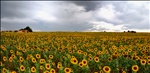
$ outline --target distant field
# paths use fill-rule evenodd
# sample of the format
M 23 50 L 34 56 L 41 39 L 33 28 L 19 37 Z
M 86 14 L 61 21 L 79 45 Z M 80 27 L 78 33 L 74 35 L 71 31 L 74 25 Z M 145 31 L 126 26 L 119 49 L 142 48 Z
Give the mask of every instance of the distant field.
M 9 72 L 16 73 L 97 73 L 150 73 L 150 33 L 126 33 L 120 32 L 116 33 L 112 32 L 44 32 L 22 33 L 18 33 L 10 32 L 12 33 L 5 32 L 1 32 L 1 40 L 0 57 L 1 55 L 0 63 L 0 67 L 1 73 Z

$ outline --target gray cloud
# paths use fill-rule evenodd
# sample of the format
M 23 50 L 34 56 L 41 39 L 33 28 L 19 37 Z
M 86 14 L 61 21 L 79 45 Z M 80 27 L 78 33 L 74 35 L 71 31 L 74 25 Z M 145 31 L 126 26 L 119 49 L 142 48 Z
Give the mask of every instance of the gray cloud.
M 12 18 L 17 17 L 21 18 L 30 17 L 28 16 L 32 15 L 32 14 L 31 10 L 32 12 L 32 7 L 30 6 L 34 3 L 33 2 L 21 1 L 2 1 L 1 6 L 1 15 L 2 13 L 1 18 L 6 17 L 11 17 Z
M 82 6 L 87 10 L 85 11 L 92 11 L 100 7 L 101 7 L 101 2 L 99 1 L 75 1 L 72 3 L 76 3 L 74 4 Z
M 13 2 L 9 1 L 8 2 L 2 1 L 1 6 L 1 29 L 11 30 L 23 28 L 26 26 L 31 26 L 34 30 L 51 31 L 100 31 L 104 30 L 113 31 L 121 31 L 131 29 L 146 30 L 147 28 L 148 30 L 150 25 L 148 15 L 150 14 L 148 6 L 150 6 L 148 2 L 137 3 L 139 2 L 122 2 L 124 1 L 118 2 L 112 2 L 106 1 L 108 2 L 96 1 L 59 1 L 55 2 L 49 1 L 50 2 L 44 1 L 11 1 Z

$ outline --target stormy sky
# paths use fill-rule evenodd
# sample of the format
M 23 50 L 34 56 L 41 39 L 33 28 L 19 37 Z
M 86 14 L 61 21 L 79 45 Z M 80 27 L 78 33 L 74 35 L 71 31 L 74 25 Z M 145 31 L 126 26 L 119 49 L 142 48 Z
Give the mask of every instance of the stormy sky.
M 150 32 L 150 2 L 148 1 L 2 1 L 1 4 L 1 30 L 18 30 L 27 26 L 31 27 L 33 31 L 92 31 L 90 32 L 104 31 L 117 32 L 130 30 L 134 30 L 140 32 Z

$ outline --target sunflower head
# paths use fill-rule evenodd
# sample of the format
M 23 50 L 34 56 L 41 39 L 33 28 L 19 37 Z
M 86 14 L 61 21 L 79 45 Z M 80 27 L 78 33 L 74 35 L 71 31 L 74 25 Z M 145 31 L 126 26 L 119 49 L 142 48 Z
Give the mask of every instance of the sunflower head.
M 11 73 L 18 73 L 16 71 L 12 71 Z
M 3 64 L 4 63 L 0 62 L 0 66 L 3 66 Z
M 122 73 L 126 73 L 126 71 L 122 71 Z
M 64 70 L 65 73 L 71 73 L 72 71 L 72 69 L 71 68 L 67 68 L 67 66 Z
M 5 56 L 3 56 L 3 61 L 7 61 L 7 57 Z
M 145 65 L 146 64 L 146 60 L 145 59 L 141 59 L 140 61 L 141 65 Z
M 34 66 L 32 67 L 31 68 L 31 72 L 34 72 L 32 73 L 36 72 L 36 68 Z
M 32 63 L 36 63 L 37 62 L 35 58 L 32 58 Z
M 53 59 L 53 55 L 49 55 L 49 58 L 52 59 Z
M 9 62 L 12 62 L 13 60 L 13 58 L 11 56 L 9 59 Z
M 94 58 L 90 57 L 88 59 L 89 61 L 93 61 L 91 60 Z
M 36 58 L 39 59 L 41 58 L 41 55 L 40 54 L 36 54 Z
M 71 58 L 70 61 L 72 64 L 77 64 L 78 62 L 79 61 L 75 58 Z
M 147 62 L 148 64 L 149 66 L 150 64 L 150 60 L 149 58 Z
M 84 59 L 82 61 L 83 66 L 86 66 L 88 62 L 86 61 L 88 60 Z
M 62 67 L 61 63 L 58 63 L 57 66 L 58 69 L 62 68 Z
M 24 61 L 23 57 L 21 57 L 19 58 L 20 62 L 23 62 Z
M 40 70 L 43 70 L 44 68 L 41 64 L 40 66 Z
M 94 57 L 94 60 L 95 62 L 99 62 L 99 57 Z
M 140 69 L 139 68 L 138 65 L 133 65 L 132 68 L 133 71 L 136 72 Z
M 44 73 L 48 73 L 50 72 L 46 70 L 45 72 L 44 70 Z
M 49 63 L 46 63 L 45 66 L 45 67 L 48 71 L 51 67 Z
M 50 71 L 50 73 L 56 73 L 55 69 L 52 68 Z
M 20 71 L 25 71 L 25 68 L 22 64 L 20 67 Z
M 3 68 L 2 71 L 2 73 L 6 73 L 6 68 Z
M 11 55 L 13 53 L 15 52 L 12 50 L 10 50 Z
M 45 63 L 45 59 L 40 59 L 40 64 L 41 64 Z
M 150 60 L 150 56 L 147 56 L 147 59 Z
M 105 73 L 110 73 L 111 69 L 109 66 L 105 66 L 104 65 L 103 70 Z
M 83 63 L 81 61 L 79 64 L 79 67 L 83 67 Z
M 11 57 L 14 58 L 16 57 L 15 54 L 12 54 Z

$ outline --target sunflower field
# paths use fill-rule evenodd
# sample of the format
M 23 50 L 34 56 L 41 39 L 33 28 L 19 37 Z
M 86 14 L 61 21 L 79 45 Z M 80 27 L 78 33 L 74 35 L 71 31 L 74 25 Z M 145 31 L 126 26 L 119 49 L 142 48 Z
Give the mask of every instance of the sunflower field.
M 1 55 L 0 62 L 0 67 L 1 73 L 150 73 L 150 33 L 127 33 L 119 32 L 121 33 L 109 32 L 39 32 L 25 33 L 5 32 L 1 32 L 1 38 L 0 57 Z

